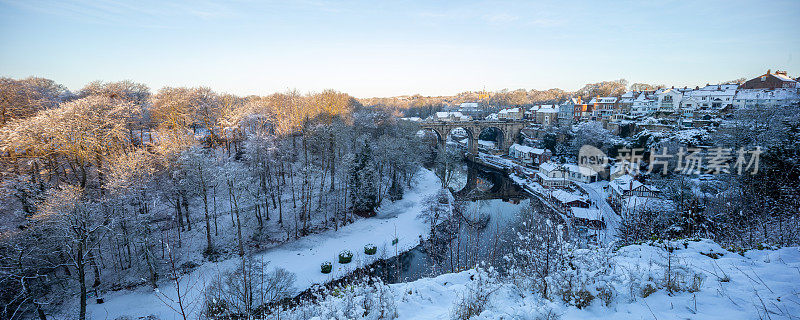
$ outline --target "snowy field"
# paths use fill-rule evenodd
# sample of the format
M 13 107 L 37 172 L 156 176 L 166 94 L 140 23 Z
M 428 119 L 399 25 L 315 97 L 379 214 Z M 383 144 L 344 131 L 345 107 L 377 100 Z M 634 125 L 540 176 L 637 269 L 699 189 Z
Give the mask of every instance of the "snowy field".
M 270 266 L 284 268 L 296 275 L 295 289 L 302 291 L 312 286 L 345 276 L 357 268 L 370 263 L 379 258 L 387 258 L 410 249 L 419 244 L 421 238 L 428 237 L 430 226 L 417 217 L 423 207 L 422 200 L 440 189 L 440 182 L 433 172 L 421 169 L 411 190 L 407 191 L 403 199 L 394 203 L 387 201 L 378 209 L 377 217 L 361 219 L 336 231 L 332 230 L 308 236 L 256 254 L 255 258 L 269 262 Z M 142 287 L 132 291 L 126 290 L 108 293 L 103 304 L 90 303 L 88 307 L 89 314 L 92 319 L 114 319 L 124 316 L 135 318 L 144 316 L 153 315 L 165 320 L 182 318 L 173 309 L 174 303 L 164 302 L 165 298 L 174 300 L 177 295 L 174 282 L 163 282 L 156 292 L 150 287 Z M 186 293 L 184 299 L 191 302 L 187 309 L 192 319 L 196 318 L 202 306 L 202 288 L 221 272 L 239 267 L 240 259 L 234 258 L 216 263 L 206 262 L 191 273 L 182 278 L 181 290 Z M 343 250 L 349 250 L 354 254 L 352 263 L 339 265 L 337 256 Z M 378 247 L 378 254 L 371 256 L 365 255 L 363 250 L 364 246 L 371 243 Z M 326 261 L 333 262 L 333 272 L 326 274 L 320 273 L 320 264 Z M 391 244 L 396 237 L 398 241 L 396 245 Z M 77 308 L 64 308 L 64 310 L 77 310 Z
M 602 299 L 594 299 L 587 307 L 580 309 L 572 305 L 542 299 L 506 282 L 488 282 L 479 288 L 479 274 L 474 270 L 428 278 L 406 283 L 389 285 L 399 319 L 451 319 L 454 304 L 469 292 L 492 291 L 484 310 L 476 319 L 644 319 L 718 319 L 723 320 L 746 319 L 800 319 L 800 247 L 790 247 L 773 250 L 752 250 L 742 255 L 727 251 L 710 240 L 670 242 L 675 249 L 670 259 L 662 244 L 626 246 L 610 256 L 610 272 L 596 273 L 586 269 L 583 277 L 594 277 L 594 283 L 612 286 L 614 294 L 607 306 Z M 664 269 L 668 265 L 681 273 L 695 275 L 703 281 L 698 284 L 696 292 L 680 291 L 669 294 L 665 288 L 659 288 L 644 295 L 646 285 L 663 281 Z M 348 297 L 337 297 L 323 303 L 324 309 L 316 319 L 326 319 L 331 315 L 347 312 L 344 307 Z

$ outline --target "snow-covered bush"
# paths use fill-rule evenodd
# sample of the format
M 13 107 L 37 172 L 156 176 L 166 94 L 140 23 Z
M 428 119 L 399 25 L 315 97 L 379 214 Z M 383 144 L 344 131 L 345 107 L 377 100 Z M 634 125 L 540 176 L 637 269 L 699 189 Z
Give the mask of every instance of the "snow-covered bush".
M 325 274 L 327 274 L 331 272 L 332 270 L 332 263 L 328 261 L 321 263 L 321 272 Z
M 564 302 L 582 309 L 588 307 L 596 298 L 600 300 L 606 305 L 610 305 L 617 295 L 616 285 L 620 282 L 620 276 L 614 271 L 612 261 L 613 255 L 611 248 L 601 247 L 593 247 L 589 248 L 569 250 L 564 262 L 560 267 L 555 269 L 548 281 L 554 296 L 558 297 Z
M 276 313 L 276 318 L 283 319 L 373 319 L 397 319 L 397 311 L 394 294 L 389 286 L 376 278 L 367 278 L 358 280 L 354 283 L 324 290 L 316 295 L 316 301 L 303 301 L 298 307 Z
M 464 320 L 469 319 L 482 313 L 488 305 L 490 296 L 502 286 L 496 281 L 496 277 L 492 274 L 494 270 L 487 270 L 479 268 L 476 273 L 472 276 L 472 280 L 460 294 L 456 301 L 450 310 L 450 317 L 454 320 Z
M 373 244 L 366 244 L 364 248 L 364 253 L 368 255 L 373 255 L 377 253 L 377 246 L 376 246 Z
M 338 256 L 339 260 L 339 263 L 344 264 L 350 263 L 352 261 L 353 253 L 348 250 L 344 250 L 340 252 Z

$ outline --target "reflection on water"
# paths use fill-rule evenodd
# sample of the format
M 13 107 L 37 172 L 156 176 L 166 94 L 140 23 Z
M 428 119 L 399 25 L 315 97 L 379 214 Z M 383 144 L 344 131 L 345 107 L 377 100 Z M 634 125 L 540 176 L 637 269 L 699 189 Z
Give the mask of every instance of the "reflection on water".
M 486 263 L 502 269 L 505 255 L 513 249 L 512 241 L 517 239 L 513 229 L 519 222 L 519 212 L 530 204 L 530 199 L 525 199 L 516 203 L 495 199 L 489 199 L 492 195 L 490 191 L 498 183 L 498 179 L 507 179 L 502 175 L 495 173 L 468 174 L 468 170 L 475 170 L 465 165 L 460 172 L 455 172 L 451 190 L 459 191 L 468 185 L 468 176 L 475 180 L 475 189 L 468 193 L 456 192 L 458 209 L 452 218 L 438 227 L 429 241 L 401 255 L 390 263 L 377 268 L 376 272 L 388 282 L 392 283 L 410 281 L 425 277 L 462 270 Z M 473 197 L 485 199 L 472 201 Z

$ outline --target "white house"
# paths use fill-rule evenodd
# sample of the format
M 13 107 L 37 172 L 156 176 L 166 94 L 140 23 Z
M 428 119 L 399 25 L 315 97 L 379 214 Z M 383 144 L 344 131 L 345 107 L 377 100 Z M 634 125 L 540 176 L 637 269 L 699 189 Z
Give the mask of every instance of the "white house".
M 465 102 L 461 103 L 456 111 L 458 111 L 465 115 L 470 116 L 474 118 L 480 118 L 486 115 L 486 110 L 480 107 L 479 103 L 473 102 Z
M 660 192 L 657 188 L 642 183 L 636 180 L 632 176 L 625 174 L 611 181 L 608 186 L 612 204 L 619 205 L 621 201 L 632 196 L 641 197 L 656 197 Z
M 513 145 L 509 147 L 509 156 L 516 160 L 526 164 L 531 165 L 537 166 L 548 161 L 552 155 L 551 151 L 546 149 L 542 149 L 525 146 L 517 144 L 513 144 Z
M 561 165 L 550 162 L 544 162 L 539 167 L 539 173 L 537 173 L 537 179 L 542 185 L 547 187 L 556 186 L 565 186 L 574 182 L 591 183 L 599 180 L 599 174 L 590 168 L 579 166 L 575 164 L 567 164 Z
M 452 122 L 463 121 L 471 121 L 472 117 L 468 116 L 456 111 L 457 112 L 436 112 L 434 115 L 433 120 L 438 121 Z
M 646 116 L 652 114 L 656 109 L 656 105 L 657 101 L 653 92 L 652 91 L 648 92 L 646 91 L 640 93 L 634 100 L 631 107 L 631 115 L 638 117 Z
M 657 111 L 662 112 L 674 112 L 678 110 L 680 103 L 683 98 L 683 93 L 679 90 L 672 88 L 668 89 L 660 89 L 656 91 L 657 101 Z
M 733 106 L 738 109 L 748 109 L 756 107 L 778 107 L 791 105 L 800 103 L 800 89 L 794 88 L 777 88 L 775 89 L 743 89 L 739 90 L 734 98 Z
M 583 167 L 575 164 L 564 164 L 563 166 L 567 171 L 567 178 L 572 181 L 577 182 L 590 183 L 595 182 L 599 180 L 599 173 L 587 167 Z
M 560 165 L 550 162 L 546 162 L 539 165 L 539 171 L 536 175 L 536 181 L 545 187 L 566 186 L 572 184 L 567 178 L 567 172 Z
M 701 111 L 708 111 L 717 112 L 733 104 L 733 101 L 737 91 L 738 85 L 732 84 L 724 84 L 722 85 L 707 85 L 704 87 L 689 91 L 685 93 L 685 98 L 692 98 L 696 103 L 696 110 Z
M 700 97 L 693 96 L 687 93 L 681 101 L 679 108 L 681 117 L 685 119 L 691 119 L 695 117 L 698 113 L 701 103 Z
M 522 108 L 509 108 L 501 110 L 497 113 L 499 120 L 522 120 L 524 116 L 524 113 Z

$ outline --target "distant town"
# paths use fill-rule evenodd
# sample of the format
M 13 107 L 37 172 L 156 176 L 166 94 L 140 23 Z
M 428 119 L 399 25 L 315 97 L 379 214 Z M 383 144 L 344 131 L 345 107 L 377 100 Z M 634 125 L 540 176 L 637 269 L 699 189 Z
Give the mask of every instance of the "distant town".
M 629 138 L 635 140 L 655 136 L 682 140 L 682 146 L 701 147 L 699 139 L 716 130 L 724 120 L 730 121 L 735 110 L 744 112 L 749 110 L 755 115 L 768 113 L 772 109 L 800 104 L 800 85 L 784 71 L 768 71 L 762 75 L 739 83 L 713 84 L 691 88 L 664 87 L 641 90 L 629 90 L 618 96 L 571 97 L 557 104 L 540 104 L 528 107 L 510 106 L 495 109 L 478 102 L 465 102 L 458 105 L 447 106 L 425 118 L 407 117 L 403 119 L 419 123 L 421 130 L 418 135 L 435 140 L 438 146 L 461 151 L 467 160 L 503 172 L 528 193 L 537 197 L 582 230 L 606 230 L 614 232 L 620 228 L 619 216 L 625 217 L 633 211 L 652 210 L 672 206 L 658 187 L 648 183 L 645 173 L 651 172 L 661 162 L 656 171 L 674 171 L 693 175 L 703 181 L 714 180 L 709 173 L 730 173 L 736 171 L 732 164 L 738 164 L 740 174 L 744 163 L 757 170 L 758 150 L 717 150 L 715 155 L 708 150 L 696 148 L 672 150 L 662 145 L 662 155 L 648 149 L 657 145 L 644 143 L 640 149 L 622 149 L 623 154 L 610 148 L 615 139 Z M 614 156 L 603 160 L 609 165 L 602 168 L 581 166 L 578 162 L 574 135 L 575 133 L 596 136 Z M 606 235 L 596 234 L 588 238 L 603 241 L 596 236 L 609 239 Z M 571 140 L 571 146 L 563 143 Z
M 786 71 L 768 71 L 764 74 L 739 84 L 708 84 L 702 87 L 660 88 L 649 90 L 630 90 L 620 96 L 596 97 L 588 99 L 578 96 L 569 98 L 561 103 L 536 105 L 529 108 L 510 106 L 494 112 L 476 102 L 466 102 L 456 106 L 446 106 L 442 112 L 437 112 L 425 120 L 450 122 L 459 121 L 487 120 L 510 121 L 525 121 L 538 127 L 545 127 L 571 125 L 585 121 L 600 121 L 605 128 L 617 133 L 629 126 L 632 130 L 643 129 L 659 131 L 667 131 L 718 124 L 720 119 L 735 109 L 784 106 L 800 102 L 800 93 L 799 78 L 791 78 Z M 411 120 L 421 121 L 421 118 L 405 118 Z

